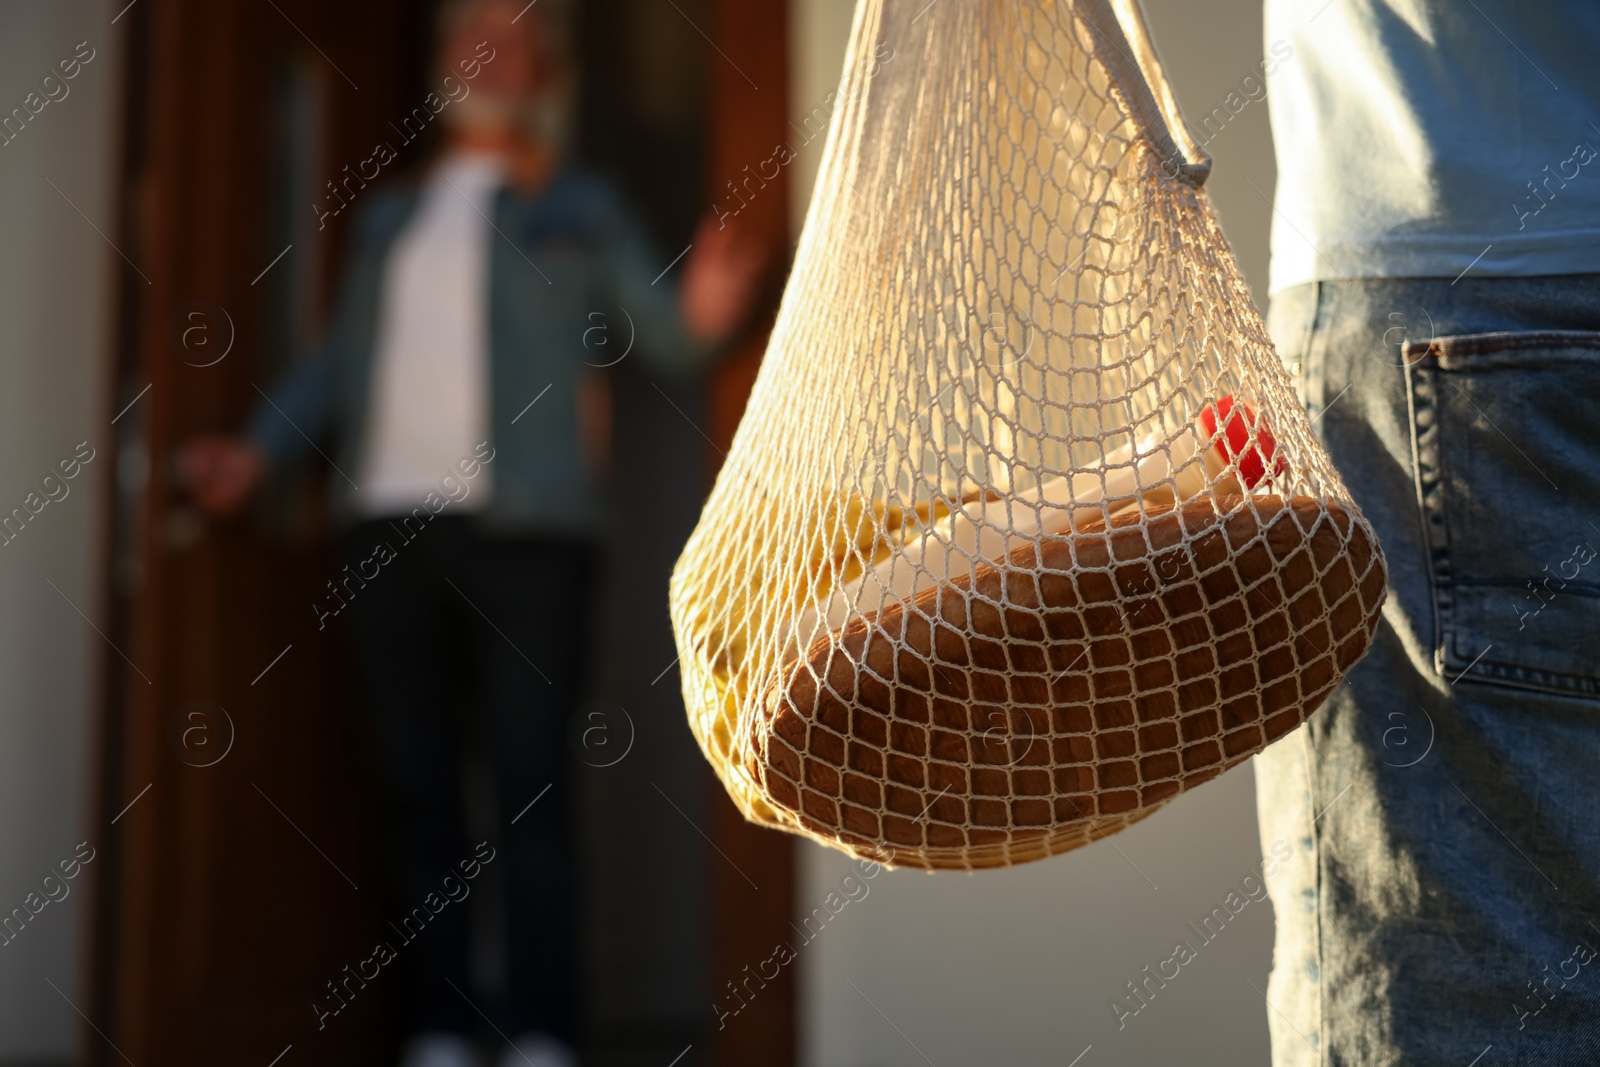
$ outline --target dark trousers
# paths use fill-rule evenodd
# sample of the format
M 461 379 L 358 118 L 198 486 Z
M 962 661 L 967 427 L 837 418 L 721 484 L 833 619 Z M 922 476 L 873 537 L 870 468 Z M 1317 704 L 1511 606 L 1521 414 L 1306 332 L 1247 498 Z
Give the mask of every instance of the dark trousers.
M 582 697 L 595 552 L 586 543 L 488 537 L 468 516 L 440 515 L 420 529 L 380 520 L 359 525 L 346 540 L 346 588 L 386 794 L 394 931 L 404 1024 L 409 1031 L 475 1032 L 486 1014 L 506 1035 L 536 1029 L 573 1042 L 578 1028 L 576 849 L 573 841 L 567 725 Z M 486 899 L 462 874 L 489 852 L 467 839 L 462 806 L 461 753 L 465 727 L 482 739 L 493 775 L 496 835 L 488 842 L 507 893 L 508 1003 L 487 1004 L 470 982 L 471 909 Z

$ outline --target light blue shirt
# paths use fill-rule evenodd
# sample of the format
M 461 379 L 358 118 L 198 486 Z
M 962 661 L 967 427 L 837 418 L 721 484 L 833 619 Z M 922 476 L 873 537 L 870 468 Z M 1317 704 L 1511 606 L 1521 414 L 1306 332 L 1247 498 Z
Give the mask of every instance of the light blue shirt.
M 1600 271 L 1600 1 L 1586 0 L 1266 0 L 1265 43 L 1293 50 L 1270 77 L 1269 105 L 1279 167 L 1271 245 L 1271 292 L 1309 281 L 1354 277 L 1456 277 L 1470 267 L 1474 276 L 1560 274 Z

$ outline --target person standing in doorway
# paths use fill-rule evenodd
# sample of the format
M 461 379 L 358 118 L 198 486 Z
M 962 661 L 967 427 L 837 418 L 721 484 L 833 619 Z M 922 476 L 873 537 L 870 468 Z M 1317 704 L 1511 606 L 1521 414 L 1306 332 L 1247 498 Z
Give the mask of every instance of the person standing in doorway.
M 574 850 L 564 730 L 582 695 L 602 495 L 584 451 L 584 338 L 595 308 L 623 307 L 635 325 L 639 357 L 660 373 L 687 374 L 706 366 L 742 321 L 752 303 L 764 255 L 708 217 L 697 232 L 676 293 L 613 188 L 563 159 L 561 129 L 573 76 L 559 1 L 456 0 L 441 13 L 440 74 L 472 64 L 471 92 L 441 108 L 447 144 L 418 182 L 361 192 L 352 226 L 349 265 L 327 341 L 279 382 L 240 436 L 198 437 L 180 450 L 179 467 L 194 499 L 212 514 L 237 514 L 266 473 L 312 456 L 314 442 L 333 439 L 335 514 L 345 522 L 350 571 L 369 575 L 376 555 L 382 572 L 349 601 L 364 688 L 373 713 L 386 794 L 395 897 L 406 915 L 478 856 L 463 829 L 456 703 L 466 694 L 492 763 L 498 824 L 493 852 L 507 883 L 508 999 L 484 1012 L 512 1044 L 499 1058 L 504 1065 L 574 1066 L 580 1016 Z M 401 952 L 406 1067 L 469 1067 L 482 1017 L 471 995 L 468 908 L 451 905 Z

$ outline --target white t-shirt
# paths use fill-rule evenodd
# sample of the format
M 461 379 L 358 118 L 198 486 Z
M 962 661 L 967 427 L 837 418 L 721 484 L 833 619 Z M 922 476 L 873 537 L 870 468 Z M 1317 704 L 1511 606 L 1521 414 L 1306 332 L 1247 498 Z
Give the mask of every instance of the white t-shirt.
M 1278 167 L 1269 287 L 1274 293 L 1305 282 L 1348 277 L 1432 277 L 1542 275 L 1600 271 L 1600 42 L 1600 4 L 1586 0 L 1266 0 L 1270 110 Z
M 370 400 L 358 493 L 358 508 L 367 518 L 408 514 L 489 435 L 488 275 L 495 195 L 504 181 L 504 163 L 497 155 L 458 153 L 443 158 L 426 180 L 414 214 L 392 246 L 386 263 L 373 360 Z M 489 467 L 483 467 L 467 495 L 452 510 L 477 511 L 487 503 L 491 486 Z

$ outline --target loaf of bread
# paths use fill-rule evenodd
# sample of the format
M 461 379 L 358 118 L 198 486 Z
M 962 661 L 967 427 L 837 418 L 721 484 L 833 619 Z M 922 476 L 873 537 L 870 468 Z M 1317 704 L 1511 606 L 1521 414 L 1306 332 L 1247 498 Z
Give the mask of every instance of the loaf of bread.
M 1205 495 L 1174 507 L 1137 509 L 1085 530 L 1039 540 L 842 627 L 797 656 L 763 695 L 749 728 L 746 768 L 772 802 L 803 830 L 880 861 L 928 869 L 998 867 L 1060 853 L 1115 831 L 1254 754 L 1305 720 L 1366 650 L 1384 598 L 1385 570 L 1369 528 L 1341 505 L 1306 497 Z

